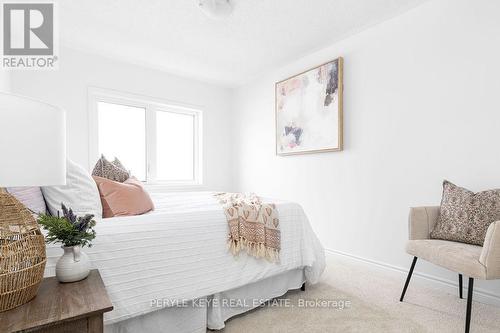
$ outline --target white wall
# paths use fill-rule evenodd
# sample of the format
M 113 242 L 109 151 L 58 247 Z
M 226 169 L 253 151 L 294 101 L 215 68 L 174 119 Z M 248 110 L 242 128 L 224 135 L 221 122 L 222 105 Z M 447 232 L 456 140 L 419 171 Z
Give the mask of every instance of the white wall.
M 5 92 L 10 91 L 10 72 L 6 71 L 0 70 L 0 91 L 1 91 Z
M 69 49 L 61 48 L 60 67 L 58 71 L 18 71 L 13 74 L 11 79 L 12 91 L 37 98 L 62 107 L 67 111 L 68 137 L 68 156 L 85 167 L 89 167 L 88 126 L 88 114 L 87 91 L 89 86 L 110 89 L 199 106 L 204 112 L 204 126 L 203 130 L 204 140 L 204 183 L 208 189 L 230 190 L 232 183 L 232 162 L 230 154 L 231 144 L 230 90 L 228 89 L 174 76 L 157 70 L 148 69 Z M 95 161 L 90 161 L 91 166 Z
M 500 103 L 498 98 L 500 89 L 500 2 L 493 0 L 432 0 L 404 14 L 282 67 L 238 89 L 234 100 L 237 140 L 235 148 L 238 158 L 236 170 L 237 190 L 254 191 L 263 195 L 289 199 L 302 204 L 323 244 L 327 248 L 401 267 L 409 267 L 410 257 L 403 252 L 407 235 L 408 206 L 440 204 L 442 179 L 447 179 L 474 190 L 500 188 Z M 344 56 L 344 84 L 345 150 L 341 152 L 279 157 L 275 156 L 274 99 L 274 83 L 289 76 L 339 56 Z M 442 278 L 456 280 L 456 275 L 419 262 L 416 269 Z M 478 285 L 500 295 L 500 280 Z
M 262 195 L 289 199 L 302 204 L 325 247 L 357 256 L 401 267 L 407 267 L 411 259 L 403 252 L 406 238 L 408 206 L 439 204 L 443 178 L 475 190 L 500 187 L 500 153 L 496 150 L 500 139 L 500 115 L 497 97 L 500 90 L 500 2 L 493 0 L 432 0 L 409 12 L 284 66 L 236 90 L 234 95 L 227 89 L 64 48 L 61 49 L 59 71 L 19 71 L 11 75 L 11 87 L 14 92 L 35 97 L 65 108 L 68 113 L 68 148 L 70 157 L 88 167 L 88 132 L 87 87 L 94 86 L 204 106 L 204 179 L 208 188 L 230 190 L 235 185 L 240 191 L 254 191 Z M 344 85 L 345 147 L 344 152 L 280 157 L 275 156 L 274 137 L 274 82 L 339 56 L 345 59 Z M 456 280 L 455 275 L 427 264 L 419 263 L 416 269 L 442 278 Z M 500 281 L 478 285 L 500 295 Z M 0 86 L 7 86 L 8 79 L 2 75 Z

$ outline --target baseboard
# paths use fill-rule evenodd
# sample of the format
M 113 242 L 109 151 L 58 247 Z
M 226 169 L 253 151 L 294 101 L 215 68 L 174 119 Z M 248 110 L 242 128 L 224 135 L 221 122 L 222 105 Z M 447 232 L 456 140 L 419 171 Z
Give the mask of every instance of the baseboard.
M 325 249 L 325 252 L 330 255 L 335 255 L 340 256 L 372 265 L 399 273 L 406 277 L 409 267 L 405 267 L 405 268 L 374 260 L 368 259 L 340 251 L 329 249 Z M 457 294 L 458 282 L 453 281 L 441 278 L 436 276 L 415 271 L 413 274 L 412 278 L 423 280 L 433 286 L 442 289 L 451 294 Z M 500 295 L 495 294 L 480 288 L 475 288 L 473 297 L 473 301 L 477 301 L 482 303 L 494 305 L 500 307 Z M 464 297 L 466 297 L 466 289 L 464 284 Z

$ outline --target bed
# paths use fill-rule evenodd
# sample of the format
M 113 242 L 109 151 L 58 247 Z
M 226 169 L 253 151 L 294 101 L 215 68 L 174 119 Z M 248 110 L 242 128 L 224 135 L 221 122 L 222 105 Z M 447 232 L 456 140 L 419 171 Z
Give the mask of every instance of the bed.
M 299 288 L 303 282 L 316 283 L 325 267 L 324 251 L 299 204 L 276 200 L 262 200 L 275 203 L 280 216 L 281 238 L 280 264 L 271 263 L 263 259 L 256 259 L 245 254 L 234 257 L 226 250 L 227 222 L 220 204 L 216 200 L 211 192 L 151 193 L 156 208 L 153 212 L 140 216 L 111 218 L 100 221 L 95 228 L 97 235 L 92 247 L 84 249 L 91 260 L 93 267 L 99 269 L 114 308 L 112 312 L 107 313 L 104 318 L 106 331 L 113 332 L 155 331 L 154 327 L 161 327 L 163 332 L 205 332 L 206 328 L 219 329 L 224 328 L 224 321 L 233 316 L 249 310 L 255 306 L 241 307 L 234 306 L 226 307 L 214 306 L 213 299 L 252 298 L 265 300 L 282 295 L 289 289 Z M 46 276 L 55 275 L 55 265 L 62 251 L 58 245 L 47 245 Z M 186 302 L 191 302 L 193 306 L 185 306 Z

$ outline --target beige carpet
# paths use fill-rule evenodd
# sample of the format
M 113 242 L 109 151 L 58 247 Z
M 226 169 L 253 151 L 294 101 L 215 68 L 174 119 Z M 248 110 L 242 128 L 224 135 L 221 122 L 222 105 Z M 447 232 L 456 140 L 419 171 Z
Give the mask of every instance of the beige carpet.
M 293 307 L 266 306 L 236 317 L 226 322 L 224 333 L 241 332 L 249 333 L 254 332 L 427 332 L 464 332 L 465 300 L 460 300 L 457 296 L 419 284 L 417 280 L 412 281 L 404 303 L 398 301 L 404 278 L 398 273 L 394 273 L 342 257 L 328 256 L 327 269 L 320 284 L 309 286 L 305 292 L 292 291 L 283 296 Z M 471 332 L 500 332 L 500 308 L 474 302 Z M 308 308 L 298 307 L 300 299 L 313 300 L 350 300 L 350 307 L 342 309 L 335 308 L 333 302 L 331 308 Z
M 227 322 L 224 332 L 417 332 L 422 329 L 417 323 L 400 318 L 391 313 L 338 290 L 325 283 L 321 283 L 309 288 L 304 292 L 290 292 L 284 297 L 290 300 L 295 307 L 291 308 L 279 307 L 263 307 L 252 312 L 232 319 Z M 348 308 L 341 309 L 329 308 L 298 308 L 299 298 L 310 300 L 318 299 L 327 300 L 349 300 L 352 305 Z

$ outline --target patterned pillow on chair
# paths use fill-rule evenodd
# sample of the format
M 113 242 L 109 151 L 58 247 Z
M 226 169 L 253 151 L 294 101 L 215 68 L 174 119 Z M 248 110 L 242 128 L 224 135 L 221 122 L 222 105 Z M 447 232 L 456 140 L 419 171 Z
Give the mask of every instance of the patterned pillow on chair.
M 116 158 L 113 162 L 108 161 L 103 154 L 97 162 L 93 170 L 92 175 L 100 177 L 119 182 L 123 182 L 130 178 L 130 172 L 126 170 L 122 163 Z
M 439 219 L 435 227 L 430 234 L 431 238 L 447 240 L 482 246 L 489 226 L 493 222 L 500 220 L 500 189 L 489 190 L 475 193 L 464 188 L 459 187 L 446 180 L 443 183 L 443 191 Z

